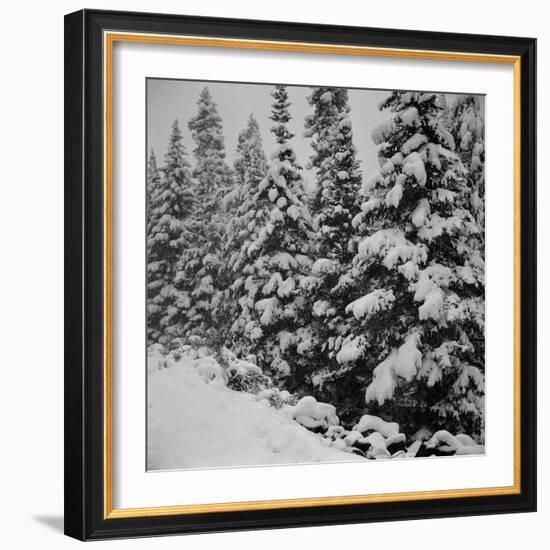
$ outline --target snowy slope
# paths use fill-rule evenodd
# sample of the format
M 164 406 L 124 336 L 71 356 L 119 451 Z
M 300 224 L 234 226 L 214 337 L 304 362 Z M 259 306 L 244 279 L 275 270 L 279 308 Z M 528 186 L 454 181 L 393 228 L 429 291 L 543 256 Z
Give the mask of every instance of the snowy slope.
M 363 460 L 355 455 L 327 446 L 320 437 L 301 426 L 287 413 L 272 407 L 264 400 L 259 400 L 253 395 L 228 389 L 225 385 L 222 372 L 216 370 L 218 366 L 207 358 L 197 359 L 184 358 L 168 368 L 156 369 L 156 362 L 150 357 L 148 383 L 148 469 L 154 470 L 161 469 L 220 467 L 334 461 Z

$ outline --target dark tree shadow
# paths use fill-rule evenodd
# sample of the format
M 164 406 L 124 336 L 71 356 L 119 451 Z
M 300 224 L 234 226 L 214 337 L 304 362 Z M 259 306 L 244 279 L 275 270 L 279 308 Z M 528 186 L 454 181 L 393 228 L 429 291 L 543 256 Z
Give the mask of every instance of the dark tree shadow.
M 33 520 L 47 527 L 56 532 L 63 533 L 64 531 L 64 520 L 63 516 L 49 515 L 33 515 Z

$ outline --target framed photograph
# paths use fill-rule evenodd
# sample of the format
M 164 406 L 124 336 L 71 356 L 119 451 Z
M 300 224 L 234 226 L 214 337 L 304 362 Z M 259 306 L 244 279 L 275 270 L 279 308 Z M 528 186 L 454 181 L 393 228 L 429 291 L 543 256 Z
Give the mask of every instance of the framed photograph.
M 84 10 L 65 17 L 65 531 L 81 540 L 532 511 L 536 508 L 536 331 L 535 86 L 535 39 Z

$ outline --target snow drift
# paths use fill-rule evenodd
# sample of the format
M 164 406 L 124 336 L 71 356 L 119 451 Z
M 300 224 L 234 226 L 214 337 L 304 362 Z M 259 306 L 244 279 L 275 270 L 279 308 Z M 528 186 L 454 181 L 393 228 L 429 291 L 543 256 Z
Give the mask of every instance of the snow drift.
M 211 357 L 192 358 L 188 355 L 164 365 L 161 355 L 150 355 L 148 372 L 148 418 L 147 458 L 149 470 L 240 466 L 361 460 L 358 456 L 330 446 L 328 442 L 298 423 L 308 416 L 319 417 L 320 422 L 331 416 L 331 406 L 319 407 L 310 402 L 293 407 L 289 406 L 278 409 L 272 407 L 267 399 L 249 393 L 234 391 L 226 386 L 227 381 L 224 369 Z
M 442 430 L 423 438 L 413 437 L 409 443 L 396 422 L 388 422 L 376 416 L 366 414 L 349 430 L 340 424 L 336 409 L 332 404 L 319 402 L 312 396 L 299 397 L 276 387 L 255 363 L 252 356 L 243 361 L 225 347 L 215 355 L 206 347 L 186 345 L 167 353 L 162 344 L 149 347 L 148 365 L 147 468 L 152 470 L 292 464 L 373 459 L 386 459 L 477 454 L 484 454 L 484 447 L 465 434 L 454 435 Z

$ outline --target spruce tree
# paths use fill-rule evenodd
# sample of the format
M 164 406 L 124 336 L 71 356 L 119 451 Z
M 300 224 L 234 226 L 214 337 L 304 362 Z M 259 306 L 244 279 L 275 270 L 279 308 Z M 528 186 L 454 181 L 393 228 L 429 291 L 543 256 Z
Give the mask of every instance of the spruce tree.
M 429 93 L 394 92 L 380 105 L 391 112 L 391 119 L 373 132 L 373 139 L 379 146 L 380 171 L 366 185 L 367 198 L 355 222 L 358 232 L 355 255 L 348 279 L 349 304 L 346 308 L 352 327 L 341 345 L 337 357 L 341 366 L 354 374 L 357 382 L 366 385 L 365 400 L 368 411 L 399 422 L 406 434 L 422 428 L 431 431 L 441 428 L 482 437 L 484 405 L 484 260 L 473 240 L 480 231 L 470 205 L 471 188 L 467 185 L 467 172 L 454 150 L 454 139 L 443 127 L 436 95 Z M 362 410 L 357 392 L 350 400 L 350 406 Z
M 251 186 L 255 189 L 257 187 L 257 183 L 265 177 L 267 169 L 267 160 L 263 148 L 262 140 L 259 125 L 252 112 L 248 117 L 246 127 L 239 133 L 236 156 L 234 163 L 234 171 L 236 182 L 239 188 L 239 198 L 245 193 L 245 189 Z M 248 181 L 251 177 L 252 182 Z
M 249 353 L 249 342 L 244 338 L 245 327 L 251 316 L 245 297 L 248 293 L 244 285 L 249 262 L 247 249 L 253 239 L 257 237 L 259 230 L 269 217 L 271 203 L 266 197 L 258 199 L 258 187 L 267 175 L 267 161 L 263 148 L 259 125 L 252 113 L 248 119 L 246 128 L 239 133 L 236 157 L 234 163 L 236 185 L 233 198 L 234 204 L 231 218 L 228 220 L 224 251 L 225 262 L 228 273 L 228 287 L 226 293 L 224 318 L 228 319 L 227 328 L 226 343 L 232 346 L 237 353 L 244 354 Z
M 197 102 L 198 112 L 188 123 L 188 127 L 195 142 L 194 154 L 196 163 L 193 171 L 193 175 L 197 181 L 197 195 L 203 213 L 206 217 L 217 218 L 213 221 L 221 222 L 216 215 L 220 214 L 222 201 L 225 195 L 232 190 L 234 183 L 231 170 L 225 161 L 225 148 L 222 121 L 208 88 L 206 86 L 201 92 Z
M 338 403 L 349 395 L 350 389 L 346 383 L 347 371 L 342 371 L 335 359 L 337 343 L 346 332 L 348 323 L 345 308 L 348 303 L 347 275 L 353 255 L 350 243 L 355 233 L 353 221 L 359 212 L 360 203 L 359 199 L 362 177 L 352 139 L 351 121 L 348 117 L 349 107 L 344 106 L 340 115 L 335 119 L 333 128 L 326 128 L 331 141 L 323 149 L 326 155 L 324 161 L 323 181 L 317 181 L 316 219 L 315 260 L 311 276 L 306 281 L 304 290 L 311 315 L 310 319 L 314 335 L 314 345 L 309 354 L 310 386 L 308 390 L 322 400 Z
M 251 233 L 241 248 L 235 263 L 243 276 L 234 290 L 241 295 L 239 301 L 241 313 L 232 326 L 235 332 L 243 331 L 242 336 L 249 351 L 255 354 L 261 366 L 269 371 L 277 378 L 290 378 L 297 354 L 303 353 L 312 343 L 303 325 L 302 309 L 303 299 L 300 295 L 300 284 L 310 265 L 310 221 L 300 169 L 289 141 L 293 136 L 288 129 L 288 124 L 291 119 L 289 108 L 290 104 L 285 86 L 277 86 L 272 94 L 273 100 L 271 118 L 274 124 L 271 129 L 275 136 L 278 147 L 272 156 L 267 175 L 262 181 L 253 183 L 255 191 L 243 209 L 255 213 L 246 227 Z
M 196 162 L 192 173 L 196 183 L 195 189 L 196 199 L 195 223 L 199 226 L 195 232 L 195 241 L 183 251 L 178 266 L 175 281 L 181 299 L 178 320 L 172 323 L 179 325 L 179 335 L 201 335 L 213 346 L 220 345 L 217 315 L 222 302 L 225 277 L 223 266 L 223 240 L 227 221 L 223 209 L 223 199 L 233 189 L 233 178 L 231 170 L 225 161 L 225 149 L 221 117 L 207 87 L 201 91 L 197 102 L 198 114 L 189 121 L 188 126 L 195 143 L 194 154 Z
M 305 118 L 305 137 L 311 138 L 311 145 L 313 152 L 307 167 L 314 170 L 317 187 L 312 200 L 312 214 L 314 222 L 319 211 L 324 183 L 329 179 L 327 174 L 330 164 L 334 156 L 332 141 L 339 122 L 350 110 L 347 90 L 343 88 L 315 87 L 307 99 L 314 112 Z
M 147 193 L 148 201 L 150 201 L 153 195 L 161 183 L 161 178 L 160 173 L 158 169 L 157 163 L 156 156 L 153 149 L 151 149 L 147 165 Z
M 148 315 L 147 330 L 149 343 L 164 342 L 170 339 L 171 321 L 175 299 L 174 284 L 175 268 L 184 248 L 192 241 L 192 231 L 187 220 L 192 217 L 195 205 L 191 173 L 182 141 L 182 136 L 176 119 L 172 127 L 161 178 L 156 167 L 156 160 L 152 152 L 150 157 L 148 168 L 148 184 L 150 196 L 148 203 L 147 222 L 147 309 Z
M 336 124 L 331 146 L 332 156 L 327 159 L 326 179 L 322 182 L 316 226 L 318 233 L 316 244 L 316 252 L 319 257 L 332 259 L 344 264 L 351 259 L 349 241 L 354 233 L 353 220 L 359 211 L 360 205 L 359 196 L 361 188 L 362 175 L 356 155 L 356 149 L 352 141 L 352 129 L 351 120 L 346 116 L 341 116 Z
M 468 184 L 472 191 L 470 196 L 472 209 L 481 228 L 485 226 L 485 210 L 484 206 L 485 192 L 485 131 L 484 114 L 482 110 L 482 97 L 470 95 L 455 95 L 449 102 L 448 128 L 453 136 L 456 146 L 456 151 L 468 172 Z
M 146 184 L 147 210 L 147 260 L 148 258 L 147 273 L 147 338 L 148 344 L 153 343 L 159 339 L 160 335 L 159 316 L 154 313 L 160 313 L 161 309 L 156 307 L 154 301 L 158 294 L 155 290 L 155 284 L 150 290 L 150 272 L 149 263 L 151 256 L 151 252 L 153 241 L 149 240 L 150 233 L 150 229 L 153 225 L 153 216 L 159 216 L 159 211 L 153 213 L 151 206 L 153 198 L 157 195 L 159 187 L 163 184 L 157 164 L 156 155 L 151 148 L 147 164 Z M 160 286 L 162 282 L 155 283 Z

